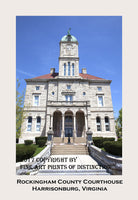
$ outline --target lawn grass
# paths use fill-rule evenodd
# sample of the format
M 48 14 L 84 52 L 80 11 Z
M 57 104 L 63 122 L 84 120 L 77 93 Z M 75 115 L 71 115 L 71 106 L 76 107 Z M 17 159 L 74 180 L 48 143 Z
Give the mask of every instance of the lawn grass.
M 33 157 L 40 153 L 46 146 L 40 147 L 39 146 L 35 144 L 31 144 L 32 146 L 36 146 L 36 148 L 35 152 L 32 157 Z M 25 144 L 16 144 L 16 146 L 25 146 Z
M 37 147 L 37 148 L 34 154 L 33 153 L 33 157 L 40 153 L 46 146 L 42 147 Z M 38 146 L 37 144 L 36 146 Z
M 100 149 L 106 152 L 104 148 L 103 147 Z

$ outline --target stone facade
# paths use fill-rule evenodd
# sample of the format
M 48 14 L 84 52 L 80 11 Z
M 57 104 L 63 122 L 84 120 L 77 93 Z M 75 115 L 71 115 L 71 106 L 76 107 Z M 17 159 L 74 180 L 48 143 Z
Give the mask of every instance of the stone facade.
M 22 141 L 25 139 L 32 139 L 34 140 L 36 136 L 46 136 L 50 126 L 54 131 L 54 136 L 63 138 L 68 136 L 70 134 L 71 137 L 86 137 L 86 132 L 89 126 L 94 136 L 111 137 L 116 137 L 115 126 L 111 94 L 110 85 L 111 81 L 100 78 L 87 74 L 86 68 L 82 68 L 82 73 L 79 74 L 78 42 L 76 38 L 69 33 L 61 39 L 60 44 L 59 69 L 59 73 L 55 73 L 55 69 L 51 68 L 50 74 L 45 75 L 31 79 L 26 79 L 26 90 L 24 106 L 25 105 L 24 111 L 25 115 L 25 119 L 22 125 L 22 136 L 19 141 Z M 38 117 L 41 117 L 39 122 Z M 29 122 L 29 117 L 31 118 Z

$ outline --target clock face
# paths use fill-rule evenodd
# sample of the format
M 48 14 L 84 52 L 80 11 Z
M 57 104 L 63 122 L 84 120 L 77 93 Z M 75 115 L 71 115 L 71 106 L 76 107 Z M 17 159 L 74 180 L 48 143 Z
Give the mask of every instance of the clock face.
M 65 44 L 62 46 L 62 50 L 61 54 L 64 56 L 75 56 L 76 55 L 77 57 L 77 52 L 76 51 L 77 49 L 75 45 L 69 44 Z
M 71 45 L 67 45 L 67 50 L 71 50 L 72 46 L 71 48 Z
M 72 55 L 72 46 L 71 45 L 67 45 L 66 48 L 66 54 L 68 55 Z

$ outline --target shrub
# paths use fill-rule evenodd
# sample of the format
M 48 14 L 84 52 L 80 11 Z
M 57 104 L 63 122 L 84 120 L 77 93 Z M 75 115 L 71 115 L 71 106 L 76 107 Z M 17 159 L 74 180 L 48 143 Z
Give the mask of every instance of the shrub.
M 41 147 L 45 146 L 45 142 L 46 144 L 45 140 L 38 140 L 37 144 L 38 144 L 39 147 Z
M 93 141 L 95 145 L 96 146 L 100 148 L 104 147 L 103 146 L 103 142 L 108 141 L 113 141 L 116 139 L 114 138 L 107 138 L 99 137 L 95 137 L 94 136 Z
M 105 141 L 103 144 L 104 148 L 107 152 L 112 154 L 115 155 L 122 156 L 122 143 L 119 141 Z
M 47 138 L 48 137 L 35 137 L 35 141 L 36 145 L 39 145 L 39 140 L 41 140 L 45 141 L 46 144 Z
M 34 145 L 16 145 L 16 162 L 20 162 L 26 159 L 29 159 L 34 153 L 36 149 L 36 146 Z
M 97 137 L 93 138 L 94 145 L 101 148 L 102 146 L 103 148 L 103 138 L 101 137 Z
M 103 138 L 103 142 L 108 141 L 115 141 L 115 138 Z
M 29 145 L 33 144 L 33 140 L 26 140 L 24 141 L 25 145 Z
M 122 138 L 118 138 L 118 140 L 116 140 L 122 142 Z

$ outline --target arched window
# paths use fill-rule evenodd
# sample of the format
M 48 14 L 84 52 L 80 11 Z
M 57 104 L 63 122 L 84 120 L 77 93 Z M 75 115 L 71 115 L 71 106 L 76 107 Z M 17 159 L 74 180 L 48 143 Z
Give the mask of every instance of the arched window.
M 70 76 L 70 62 L 68 62 L 68 76 Z
M 66 76 L 66 63 L 64 63 L 64 76 Z
M 41 117 L 37 117 L 36 120 L 36 131 L 40 131 L 41 119 Z
M 31 131 L 32 127 L 32 117 L 30 115 L 28 118 L 27 131 Z
M 110 131 L 109 118 L 110 117 L 105 117 L 105 129 L 106 131 Z
M 72 76 L 74 76 L 74 63 L 72 63 Z
M 100 117 L 96 117 L 96 119 L 97 131 L 101 131 L 101 121 Z

